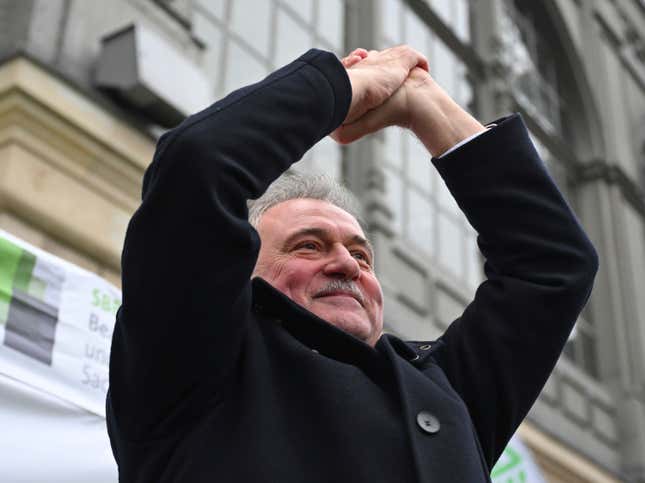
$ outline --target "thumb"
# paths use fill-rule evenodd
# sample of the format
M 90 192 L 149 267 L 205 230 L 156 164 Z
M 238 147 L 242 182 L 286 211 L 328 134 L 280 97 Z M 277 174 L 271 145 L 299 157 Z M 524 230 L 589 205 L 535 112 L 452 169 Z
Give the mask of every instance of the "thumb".
M 392 125 L 403 125 L 404 121 L 399 114 L 400 110 L 394 107 L 398 100 L 397 96 L 393 96 L 380 106 L 367 112 L 358 119 L 348 124 L 342 125 L 329 135 L 336 141 L 341 144 L 348 144 L 376 131 Z
M 358 55 L 351 55 L 341 59 L 341 62 L 346 69 L 348 69 L 355 65 L 363 59 Z

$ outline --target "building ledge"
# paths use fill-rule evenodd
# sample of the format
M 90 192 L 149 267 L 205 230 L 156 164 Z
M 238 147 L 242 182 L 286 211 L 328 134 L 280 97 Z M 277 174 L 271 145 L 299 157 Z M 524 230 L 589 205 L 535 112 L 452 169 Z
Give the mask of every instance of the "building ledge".
M 154 141 L 115 116 L 89 97 L 27 58 L 17 56 L 0 66 L 0 175 L 0 212 L 23 220 L 52 239 L 60 240 L 72 250 L 118 272 L 123 241 L 129 219 L 140 202 L 140 187 L 143 174 L 154 153 Z

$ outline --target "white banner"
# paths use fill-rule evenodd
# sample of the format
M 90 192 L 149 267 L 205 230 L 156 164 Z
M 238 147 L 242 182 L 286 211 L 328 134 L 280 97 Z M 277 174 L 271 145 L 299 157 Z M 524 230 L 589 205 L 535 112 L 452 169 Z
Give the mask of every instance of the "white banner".
M 105 424 L 105 400 L 108 383 L 108 367 L 111 339 L 116 311 L 120 305 L 121 295 L 119 290 L 99 277 L 39 249 L 0 230 L 0 427 L 3 435 L 0 439 L 0 481 L 10 483 L 115 483 L 118 479 L 116 464 L 113 459 Z
M 121 302 L 121 293 L 117 288 L 95 275 L 26 243 L 0 230 L 0 342 L 0 373 L 38 388 L 99 415 L 105 416 L 105 400 L 108 384 L 108 366 L 111 340 L 116 312 Z
M 511 440 L 491 472 L 492 483 L 546 483 L 546 482 L 533 458 L 529 449 L 524 445 L 516 434 Z

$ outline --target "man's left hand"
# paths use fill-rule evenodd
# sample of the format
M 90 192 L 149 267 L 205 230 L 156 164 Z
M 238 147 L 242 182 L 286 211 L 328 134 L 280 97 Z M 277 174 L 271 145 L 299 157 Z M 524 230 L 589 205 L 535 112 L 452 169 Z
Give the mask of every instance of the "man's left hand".
M 364 136 L 389 126 L 397 126 L 409 129 L 421 140 L 433 156 L 439 156 L 456 144 L 472 135 L 485 130 L 484 126 L 463 109 L 437 84 L 428 71 L 418 67 L 412 69 L 400 88 L 383 103 L 376 108 L 368 111 L 359 118 L 341 126 L 331 133 L 331 137 L 341 144 L 348 144 Z M 377 51 L 371 51 L 365 56 L 365 49 L 356 49 L 362 52 L 357 56 L 355 51 L 342 61 L 348 70 L 356 67 L 366 57 L 372 55 Z

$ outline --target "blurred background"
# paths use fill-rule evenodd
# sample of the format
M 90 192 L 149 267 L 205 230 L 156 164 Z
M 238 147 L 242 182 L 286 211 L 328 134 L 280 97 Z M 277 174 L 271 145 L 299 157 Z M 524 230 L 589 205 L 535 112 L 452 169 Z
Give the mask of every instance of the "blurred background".
M 28 253 L 53 254 L 119 287 L 120 254 L 127 222 L 139 203 L 142 176 L 162 132 L 236 88 L 254 82 L 315 46 L 342 55 L 356 47 L 381 48 L 406 42 L 427 55 L 434 78 L 461 104 L 485 124 L 514 111 L 521 113 L 549 170 L 597 247 L 602 262 L 593 294 L 553 374 L 517 436 L 529 450 L 506 453 L 496 476 L 504 481 L 595 482 L 645 482 L 645 54 L 645 0 L 0 0 L 0 228 Z M 364 203 L 370 236 L 377 251 L 377 272 L 386 295 L 386 330 L 412 340 L 433 340 L 462 312 L 482 278 L 482 262 L 472 230 L 433 169 L 421 144 L 405 131 L 390 128 L 342 149 L 327 138 L 314 147 L 294 169 L 324 172 L 344 181 Z M 115 470 L 103 428 L 101 410 L 65 395 L 64 384 L 51 388 L 21 372 L 8 370 L 0 357 L 0 402 L 6 423 L 22 421 L 0 437 L 0 480 L 5 481 L 115 481 Z M 536 469 L 511 475 L 511 468 L 526 454 Z M 33 363 L 56 367 L 55 357 Z M 105 397 L 101 386 L 96 401 Z M 97 362 L 105 370 L 107 359 Z

